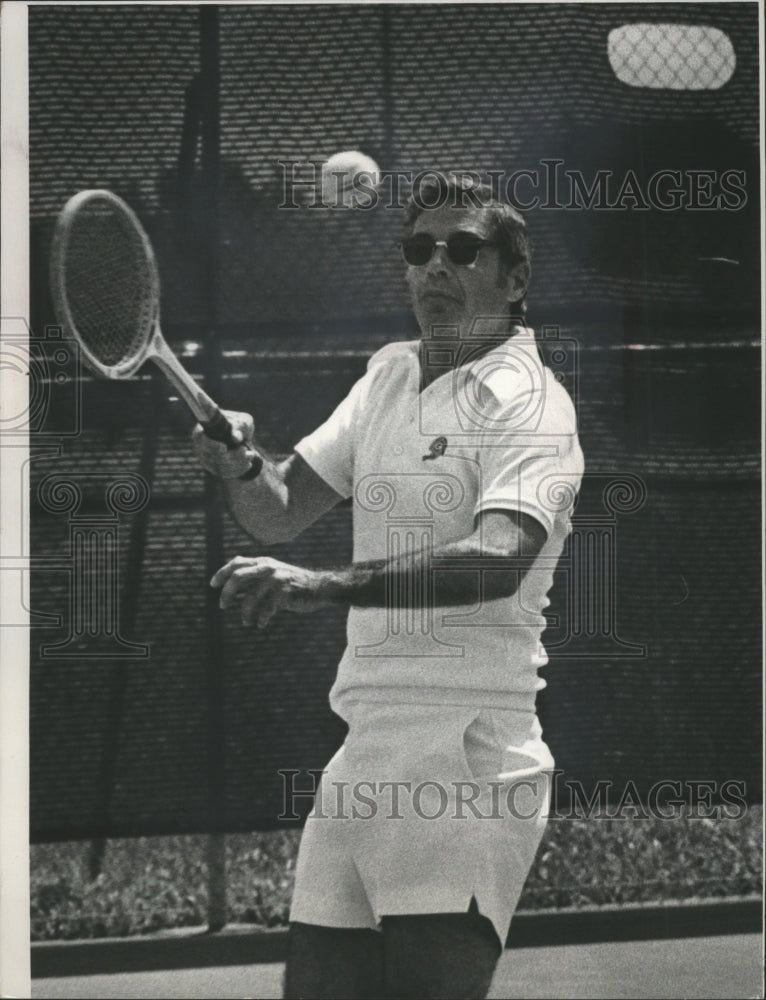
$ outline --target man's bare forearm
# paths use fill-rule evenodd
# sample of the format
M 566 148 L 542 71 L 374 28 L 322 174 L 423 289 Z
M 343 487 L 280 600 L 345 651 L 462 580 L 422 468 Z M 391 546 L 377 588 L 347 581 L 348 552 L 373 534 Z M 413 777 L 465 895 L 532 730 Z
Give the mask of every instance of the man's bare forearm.
M 318 592 L 329 603 L 344 606 L 371 607 L 386 607 L 399 604 L 408 607 L 465 605 L 512 596 L 516 592 L 525 573 L 534 561 L 532 556 L 513 556 L 496 549 L 489 550 L 474 539 L 464 539 L 430 551 L 418 551 L 387 560 L 374 560 L 316 572 Z
M 284 480 L 284 461 L 268 455 L 259 445 L 257 451 L 263 462 L 257 477 L 250 479 L 222 479 L 222 491 L 230 513 L 242 529 L 257 540 L 267 543 L 275 543 L 289 539 L 291 535 L 289 519 L 290 505 L 289 492 Z
M 232 515 L 246 532 L 258 540 L 268 543 L 289 541 L 340 501 L 342 497 L 312 469 L 298 453 L 294 452 L 285 457 L 272 457 L 258 445 L 254 445 L 263 462 L 259 474 L 253 479 L 226 478 L 223 482 L 223 490 Z
M 238 604 L 242 621 L 263 628 L 277 611 L 310 612 L 329 606 L 425 608 L 443 606 L 472 605 L 513 595 L 544 546 L 546 532 L 534 519 L 517 512 L 486 511 L 480 514 L 474 534 L 432 550 L 424 549 L 393 558 L 354 563 L 344 567 L 318 570 L 287 564 L 266 556 L 251 557 L 236 556 L 214 574 L 210 585 L 221 589 L 220 606 L 225 609 Z M 339 496 L 325 483 L 323 503 L 331 502 Z

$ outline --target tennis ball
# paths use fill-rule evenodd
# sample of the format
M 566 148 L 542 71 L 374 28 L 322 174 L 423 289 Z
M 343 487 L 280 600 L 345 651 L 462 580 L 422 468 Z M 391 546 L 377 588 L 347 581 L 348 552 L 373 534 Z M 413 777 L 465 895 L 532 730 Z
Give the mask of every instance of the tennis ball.
M 338 152 L 330 157 L 322 166 L 322 202 L 330 207 L 365 208 L 373 207 L 376 200 L 375 192 L 380 182 L 380 174 L 378 164 L 371 157 L 357 150 Z

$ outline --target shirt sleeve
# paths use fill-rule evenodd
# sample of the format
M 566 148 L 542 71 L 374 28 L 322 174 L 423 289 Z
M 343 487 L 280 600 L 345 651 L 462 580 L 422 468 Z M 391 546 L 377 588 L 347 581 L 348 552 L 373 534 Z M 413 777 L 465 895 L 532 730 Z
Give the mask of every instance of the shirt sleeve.
M 506 427 L 496 413 L 491 430 L 484 433 L 478 456 L 481 480 L 474 515 L 489 509 L 503 509 L 523 512 L 535 518 L 551 535 L 556 514 L 571 512 L 583 476 L 583 458 L 578 439 L 574 408 L 563 389 L 545 401 L 537 428 L 519 433 L 514 430 L 514 423 L 518 426 L 519 403 L 507 408 L 508 418 Z
M 347 396 L 336 408 L 329 418 L 313 432 L 299 441 L 295 449 L 319 476 L 344 498 L 351 497 L 353 490 L 355 435 L 363 410 L 363 404 L 366 393 L 368 376 L 364 376 L 354 385 Z

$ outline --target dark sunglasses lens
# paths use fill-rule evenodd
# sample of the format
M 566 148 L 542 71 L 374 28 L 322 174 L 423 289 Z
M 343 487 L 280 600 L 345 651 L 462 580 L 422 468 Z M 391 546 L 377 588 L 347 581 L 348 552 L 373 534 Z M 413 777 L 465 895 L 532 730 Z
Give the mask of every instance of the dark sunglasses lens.
M 433 237 L 424 234 L 409 237 L 403 240 L 402 245 L 402 250 L 405 261 L 410 265 L 419 266 L 423 265 L 429 261 L 432 255 L 435 244 Z
M 463 266 L 472 264 L 476 261 L 480 248 L 485 242 L 471 233 L 457 232 L 449 236 L 447 240 L 447 253 L 453 264 Z M 434 237 L 429 234 L 417 234 L 404 239 L 401 245 L 404 258 L 407 263 L 414 266 L 422 266 L 430 261 L 436 245 Z
M 470 234 L 466 233 L 456 233 L 449 237 L 447 249 L 450 257 L 456 265 L 470 265 L 476 261 L 482 241 Z

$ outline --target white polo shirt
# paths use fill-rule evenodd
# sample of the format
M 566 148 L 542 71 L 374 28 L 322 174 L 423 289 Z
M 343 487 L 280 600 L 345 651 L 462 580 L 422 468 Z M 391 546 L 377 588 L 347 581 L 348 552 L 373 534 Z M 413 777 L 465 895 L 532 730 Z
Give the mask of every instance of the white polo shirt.
M 353 498 L 353 561 L 388 559 L 413 551 L 431 551 L 472 534 L 478 513 L 492 509 L 520 511 L 532 516 L 546 529 L 547 541 L 513 597 L 450 607 L 434 607 L 430 597 L 439 579 L 438 557 L 422 572 L 411 572 L 400 593 L 392 593 L 385 608 L 350 608 L 347 629 L 347 643 L 330 696 L 332 708 L 342 716 L 350 703 L 361 701 L 472 705 L 534 712 L 535 692 L 545 685 L 536 672 L 548 660 L 540 641 L 553 572 L 570 528 L 570 517 L 583 472 L 583 459 L 577 436 L 576 414 L 568 394 L 542 362 L 531 330 L 516 328 L 506 343 L 473 361 L 449 368 L 420 394 L 419 341 L 389 344 L 372 356 L 366 372 L 323 425 L 296 445 L 296 452 L 342 496 Z M 479 581 L 496 572 L 519 572 L 511 566 L 487 569 L 480 559 L 452 564 Z

